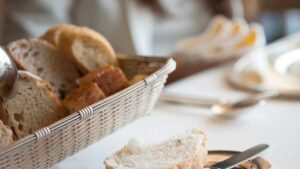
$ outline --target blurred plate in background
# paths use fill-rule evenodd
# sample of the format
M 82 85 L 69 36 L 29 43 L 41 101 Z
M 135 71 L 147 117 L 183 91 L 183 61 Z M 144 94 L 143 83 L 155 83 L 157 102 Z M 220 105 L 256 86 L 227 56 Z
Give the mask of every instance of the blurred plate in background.
M 300 34 L 297 34 L 290 36 L 271 44 L 264 48 L 259 49 L 248 54 L 239 59 L 234 65 L 232 70 L 228 75 L 229 83 L 235 87 L 246 90 L 261 92 L 267 90 L 275 90 L 279 92 L 280 96 L 289 97 L 293 97 L 300 98 Z

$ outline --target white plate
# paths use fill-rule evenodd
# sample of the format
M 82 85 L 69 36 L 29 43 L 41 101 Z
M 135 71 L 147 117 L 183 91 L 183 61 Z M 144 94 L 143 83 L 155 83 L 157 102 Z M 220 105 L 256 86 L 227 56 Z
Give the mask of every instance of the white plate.
M 300 56 L 300 50 L 296 49 L 300 47 L 300 33 L 292 36 L 287 37 L 272 44 L 267 46 L 265 49 L 261 49 L 253 52 L 243 57 L 235 63 L 234 67 L 228 75 L 228 79 L 230 84 L 240 89 L 248 90 L 257 92 L 261 92 L 267 90 L 275 90 L 279 92 L 280 96 L 296 98 L 300 98 L 300 76 L 299 72 L 300 66 L 300 61 L 299 57 L 294 57 L 298 52 Z
M 279 73 L 285 75 L 287 75 L 299 80 L 300 82 L 300 48 L 296 48 L 296 49 L 290 51 L 278 57 L 274 62 L 274 69 Z

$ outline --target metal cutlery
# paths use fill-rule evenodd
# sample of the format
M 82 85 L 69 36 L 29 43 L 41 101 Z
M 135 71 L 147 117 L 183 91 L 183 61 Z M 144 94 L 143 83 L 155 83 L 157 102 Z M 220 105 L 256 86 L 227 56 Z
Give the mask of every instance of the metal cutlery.
M 278 95 L 278 91 L 266 91 L 260 93 L 251 95 L 239 100 L 232 102 L 227 101 L 215 100 L 201 98 L 193 97 L 189 97 L 181 95 L 172 95 L 164 94 L 160 97 L 160 101 L 176 104 L 182 104 L 195 106 L 199 106 L 201 107 L 210 109 L 212 112 L 220 115 L 224 115 L 228 116 L 233 115 L 238 115 L 241 110 L 244 110 L 248 108 L 256 106 L 264 100 Z
M 209 166 L 205 166 L 204 169 L 227 169 L 232 168 L 239 165 L 240 164 L 248 160 L 252 159 L 258 155 L 260 153 L 265 150 L 270 146 L 266 144 L 260 144 L 258 145 L 257 145 L 244 151 L 234 155 L 231 157 L 225 160 Z
M 17 70 L 14 64 L 10 59 L 6 51 L 0 45 L 0 96 L 4 96 L 9 93 L 10 90 L 13 86 L 17 76 Z

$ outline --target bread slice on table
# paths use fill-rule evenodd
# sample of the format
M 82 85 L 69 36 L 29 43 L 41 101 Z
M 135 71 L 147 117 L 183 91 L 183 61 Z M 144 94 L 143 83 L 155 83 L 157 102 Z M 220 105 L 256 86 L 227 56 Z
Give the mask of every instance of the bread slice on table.
M 63 52 L 80 68 L 83 73 L 89 72 L 103 65 L 107 64 L 111 64 L 117 66 L 118 64 L 115 52 L 114 51 L 110 44 L 102 35 L 95 31 L 86 27 L 82 27 L 71 25 L 65 24 L 58 26 L 51 29 L 42 36 L 43 39 L 47 40 L 55 45 Z
M 46 41 L 38 39 L 24 39 L 11 42 L 8 46 L 8 50 L 11 56 L 16 63 L 20 68 L 30 72 L 38 76 L 47 81 L 54 87 L 56 91 L 60 93 L 62 97 L 73 88 L 76 87 L 76 79 L 80 77 L 79 72 L 75 65 L 60 53 L 58 51 L 55 47 Z
M 64 106 L 67 108 L 70 113 L 76 112 L 84 108 L 105 98 L 105 94 L 103 92 L 98 86 L 96 83 L 86 83 L 77 88 L 72 90 L 66 97 L 63 102 Z
M 180 136 L 177 136 L 166 141 L 160 144 L 144 146 L 139 143 L 135 141 L 131 141 L 123 148 L 110 157 L 107 158 L 104 162 L 106 169 L 203 169 L 205 162 L 207 154 L 206 143 L 206 139 L 205 134 L 201 131 L 197 130 L 193 130 Z
M 64 117 L 69 113 L 65 110 L 62 106 L 59 100 L 58 95 L 50 85 L 50 84 L 36 76 L 28 72 L 24 71 L 19 71 L 19 74 L 13 89 L 8 97 L 2 98 L 0 100 L 0 117 L 5 124 L 12 128 L 18 139 L 30 134 L 36 131 L 41 128 L 49 125 L 54 122 L 55 122 Z
M 78 80 L 79 85 L 83 85 L 82 84 L 94 82 L 98 84 L 98 85 L 102 90 L 105 94 L 107 96 L 109 96 L 129 86 L 130 84 L 122 70 L 120 68 L 116 68 L 110 65 L 105 65 L 97 69 L 92 72 L 87 74 L 83 77 L 79 79 Z
M 7 126 L 0 120 L 0 148 L 4 147 L 12 143 L 13 143 L 13 133 L 11 129 Z

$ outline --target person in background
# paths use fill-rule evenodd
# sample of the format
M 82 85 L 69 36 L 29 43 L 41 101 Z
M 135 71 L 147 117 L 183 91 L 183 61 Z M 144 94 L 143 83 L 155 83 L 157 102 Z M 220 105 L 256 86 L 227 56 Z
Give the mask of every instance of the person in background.
M 1 15 L 0 36 L 1 34 L 0 44 L 4 45 L 13 40 L 23 38 L 35 38 L 42 34 L 48 28 L 61 23 L 70 23 L 92 28 L 104 35 L 111 43 L 114 48 L 118 53 L 152 55 L 167 55 L 171 54 L 178 40 L 197 34 L 204 30 L 211 17 L 217 13 L 221 13 L 227 15 L 242 15 L 241 9 L 242 7 L 240 1 L 232 0 L 83 0 L 22 0 L 0 0 L 0 6 L 3 10 Z

